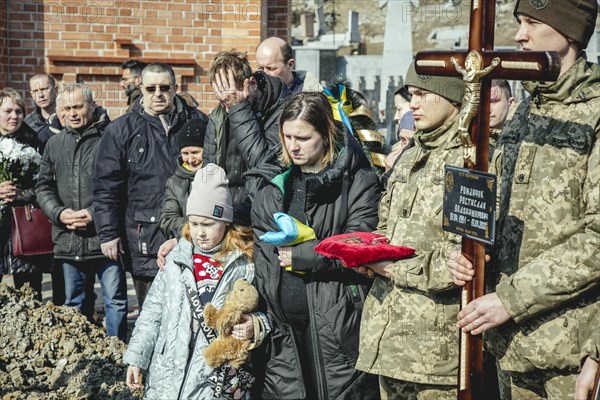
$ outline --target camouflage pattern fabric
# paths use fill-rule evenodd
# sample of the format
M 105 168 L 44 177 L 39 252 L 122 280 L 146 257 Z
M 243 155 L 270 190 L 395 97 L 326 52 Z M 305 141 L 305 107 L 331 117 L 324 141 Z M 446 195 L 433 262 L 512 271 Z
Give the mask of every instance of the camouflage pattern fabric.
M 486 338 L 488 348 L 497 357 L 501 370 L 515 372 L 563 370 L 575 373 L 579 365 L 582 346 L 590 337 L 584 328 L 591 315 L 598 312 L 600 293 L 600 131 L 600 67 L 581 58 L 557 82 L 547 85 L 537 82 L 523 83 L 533 97 L 519 106 L 505 126 L 491 167 L 500 177 L 499 223 L 495 254 L 492 258 L 496 272 L 496 292 L 512 319 L 499 327 L 491 330 Z
M 524 373 L 511 373 L 499 371 L 500 396 L 504 400 L 559 400 L 574 399 L 575 395 L 575 387 L 576 375 L 551 371 L 540 371 Z
M 579 336 L 587 339 L 583 341 L 580 357 L 580 366 L 582 366 L 586 358 L 589 357 L 596 361 L 600 361 L 600 303 L 595 303 L 595 310 L 587 316 L 590 318 L 588 320 L 580 321 L 582 328 L 582 335 Z
M 461 237 L 441 230 L 445 164 L 463 166 L 461 142 L 457 134 L 457 118 L 431 133 L 415 132 L 415 147 L 408 149 L 397 163 L 390 177 L 387 190 L 380 203 L 378 232 L 388 237 L 392 245 L 406 245 L 416 249 L 416 257 L 394 263 L 392 281 L 377 276 L 367 297 L 361 323 L 359 357 L 355 368 L 371 373 L 409 382 L 440 385 L 455 385 L 457 377 L 457 351 L 458 343 L 456 322 L 459 300 L 459 290 L 453 285 L 451 276 L 445 265 L 451 251 L 460 250 Z
M 502 130 L 491 128 L 490 129 L 489 134 L 490 132 L 489 141 L 489 145 L 494 148 L 497 146 L 497 141 L 500 135 L 501 131 Z
M 405 400 L 455 400 L 457 396 L 456 386 L 449 386 L 421 384 L 396 380 L 391 378 L 380 376 L 379 380 L 381 391 L 381 400 L 396 400 L 400 399 Z

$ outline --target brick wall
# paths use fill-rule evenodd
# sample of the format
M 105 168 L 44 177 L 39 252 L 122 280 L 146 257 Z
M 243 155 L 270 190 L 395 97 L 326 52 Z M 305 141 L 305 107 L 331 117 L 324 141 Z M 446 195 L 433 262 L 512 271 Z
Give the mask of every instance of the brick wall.
M 6 33 L 7 21 L 6 16 L 7 6 L 5 1 L 0 4 L 0 87 L 5 87 L 8 80 L 8 60 L 7 37 Z
M 172 64 L 177 75 L 180 90 L 189 92 L 198 99 L 201 109 L 207 112 L 216 105 L 206 75 L 212 59 L 217 52 L 234 48 L 248 52 L 252 63 L 255 46 L 266 36 L 277 35 L 287 39 L 289 32 L 289 0 L 268 1 L 264 0 L 136 0 L 20 0 L 7 2 L 6 14 L 0 14 L 0 23 L 7 21 L 7 31 L 1 36 L 7 43 L 2 49 L 10 62 L 7 69 L 8 81 L 11 85 L 24 91 L 28 89 L 27 80 L 33 73 L 50 72 L 61 82 L 84 82 L 90 84 L 98 103 L 108 109 L 113 119 L 123 112 L 126 101 L 125 96 L 119 85 L 122 61 L 133 58 L 149 61 L 162 61 Z M 4 71 L 3 54 L 0 52 L 0 72 Z
M 287 0 L 270 0 L 267 5 L 265 0 L 265 7 L 267 12 L 266 25 L 266 37 L 277 36 L 286 39 L 290 36 L 291 28 L 291 1 Z

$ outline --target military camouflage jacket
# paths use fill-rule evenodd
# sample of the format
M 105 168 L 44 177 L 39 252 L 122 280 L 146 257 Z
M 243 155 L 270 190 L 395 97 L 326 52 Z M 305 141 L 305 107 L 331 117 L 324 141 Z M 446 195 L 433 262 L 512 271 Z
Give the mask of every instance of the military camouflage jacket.
M 498 275 L 496 292 L 511 317 L 510 321 L 491 331 L 486 340 L 504 370 L 525 372 L 536 369 L 559 369 L 576 370 L 579 364 L 581 349 L 590 336 L 586 332 L 590 314 L 597 313 L 600 284 L 600 141 L 600 67 L 581 58 L 557 82 L 549 85 L 530 82 L 523 83 L 532 96 L 518 107 L 505 126 L 491 167 L 500 177 L 499 221 L 495 259 Z
M 581 322 L 585 324 L 582 328 L 583 332 L 580 336 L 589 338 L 583 343 L 580 357 L 581 366 L 588 356 L 598 362 L 600 361 L 600 303 L 597 301 L 595 311 L 589 315 L 589 319 Z
M 397 163 L 390 178 L 387 191 L 380 203 L 378 232 L 388 237 L 392 245 L 406 245 L 416 249 L 416 257 L 396 262 L 393 269 L 393 280 L 376 278 L 367 298 L 361 324 L 359 357 L 356 368 L 368 372 L 410 382 L 450 385 L 456 383 L 457 365 L 457 339 L 456 319 L 459 301 L 459 290 L 453 285 L 451 276 L 446 267 L 446 262 L 450 253 L 455 250 L 460 250 L 460 237 L 441 230 L 443 196 L 444 164 L 462 166 L 463 162 L 461 144 L 457 134 L 457 119 L 451 122 L 428 134 L 419 133 L 415 136 L 416 146 L 407 150 Z

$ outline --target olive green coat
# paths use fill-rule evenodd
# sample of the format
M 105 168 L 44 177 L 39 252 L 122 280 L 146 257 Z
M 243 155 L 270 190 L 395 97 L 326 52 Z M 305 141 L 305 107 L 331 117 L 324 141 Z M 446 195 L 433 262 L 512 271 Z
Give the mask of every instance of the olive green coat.
M 457 338 L 456 318 L 459 306 L 459 290 L 453 285 L 451 276 L 445 265 L 451 251 L 460 250 L 461 237 L 441 230 L 442 218 L 444 164 L 462 166 L 463 162 L 461 143 L 457 133 L 457 119 L 430 133 L 417 132 L 415 136 L 416 145 L 406 151 L 397 163 L 390 177 L 387 190 L 380 203 L 378 232 L 388 237 L 392 245 L 405 245 L 416 249 L 416 257 L 394 263 L 392 280 L 376 278 L 367 298 L 361 324 L 359 357 L 356 368 L 368 372 L 410 382 L 444 385 L 456 384 L 457 366 Z

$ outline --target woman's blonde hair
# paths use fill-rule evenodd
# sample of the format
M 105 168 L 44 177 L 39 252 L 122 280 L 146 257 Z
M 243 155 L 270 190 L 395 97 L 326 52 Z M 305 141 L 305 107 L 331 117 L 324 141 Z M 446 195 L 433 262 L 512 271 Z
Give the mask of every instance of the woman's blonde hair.
M 13 103 L 21 108 L 24 115 L 26 114 L 26 105 L 24 100 L 21 94 L 16 90 L 7 86 L 6 88 L 0 90 L 0 106 L 9 98 Z
M 283 130 L 284 123 L 288 121 L 300 120 L 308 123 L 312 125 L 322 138 L 324 143 L 324 153 L 320 161 L 320 167 L 324 168 L 334 163 L 338 155 L 338 152 L 343 142 L 342 132 L 336 126 L 334 121 L 332 109 L 329 101 L 325 95 L 319 92 L 302 92 L 292 97 L 281 113 L 279 124 L 279 134 L 282 147 L 282 154 L 280 158 L 281 162 L 286 166 L 292 165 L 292 159 L 285 145 L 285 140 Z
M 236 225 L 228 225 L 223 240 L 221 249 L 215 254 L 215 258 L 220 259 L 230 252 L 239 251 L 243 254 L 250 260 L 252 260 L 253 254 L 253 240 L 254 238 L 252 228 Z M 190 233 L 189 221 L 183 227 L 181 233 L 182 237 L 192 243 L 194 242 Z

